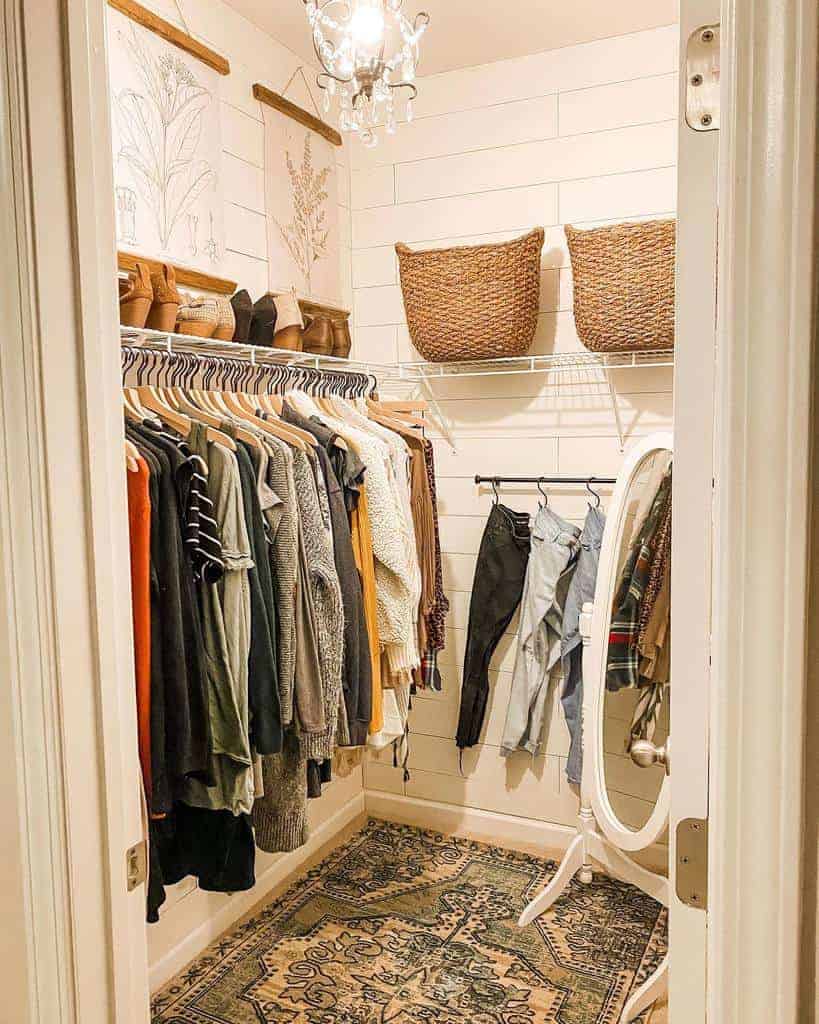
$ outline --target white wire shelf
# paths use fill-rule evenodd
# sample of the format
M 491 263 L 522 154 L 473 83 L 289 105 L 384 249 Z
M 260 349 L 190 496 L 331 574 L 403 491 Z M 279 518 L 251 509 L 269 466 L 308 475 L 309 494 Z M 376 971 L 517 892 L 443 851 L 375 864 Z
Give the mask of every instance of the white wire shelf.
M 673 350 L 604 353 L 582 352 L 497 358 L 488 360 L 445 362 L 398 362 L 376 363 L 190 336 L 145 329 L 121 327 L 121 345 L 155 351 L 217 356 L 245 361 L 255 365 L 308 367 L 313 369 L 371 375 L 384 385 L 405 385 L 420 388 L 427 399 L 445 439 L 455 448 L 451 427 L 432 386 L 440 380 L 541 373 L 550 374 L 580 374 L 599 371 L 606 385 L 621 449 L 624 445 L 624 431 L 611 371 L 674 366 Z
M 517 374 L 548 373 L 570 373 L 591 370 L 615 370 L 652 367 L 673 366 L 673 349 L 648 352 L 617 352 L 607 353 L 579 352 L 543 355 L 528 355 L 513 357 L 504 357 L 486 360 L 447 362 L 404 362 L 396 364 L 407 378 L 433 381 L 438 378 L 491 376 Z
M 377 376 L 379 380 L 399 383 L 404 380 L 395 365 L 378 366 L 368 363 L 344 358 L 249 344 L 158 331 L 146 328 L 131 328 L 122 326 L 120 330 L 121 345 L 152 351 L 207 356 L 215 356 L 249 362 L 253 365 L 268 366 L 293 366 L 372 375 Z

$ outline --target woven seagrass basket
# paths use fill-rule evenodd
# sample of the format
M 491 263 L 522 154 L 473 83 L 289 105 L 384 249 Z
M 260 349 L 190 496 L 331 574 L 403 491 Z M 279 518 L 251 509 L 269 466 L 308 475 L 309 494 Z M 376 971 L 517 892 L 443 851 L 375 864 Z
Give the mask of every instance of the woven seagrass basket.
M 526 353 L 532 344 L 537 324 L 540 274 L 540 254 L 544 240 L 544 229 L 538 228 L 523 237 L 504 243 L 415 251 L 400 243 L 395 246 L 399 262 L 401 283 L 409 331 L 415 348 L 429 361 L 446 362 L 516 356 Z
M 626 223 L 587 230 L 577 230 L 567 224 L 565 228 L 572 268 L 574 292 L 574 315 L 577 332 L 584 347 L 597 352 L 649 351 L 674 348 L 675 252 L 675 220 L 658 220 L 638 223 Z

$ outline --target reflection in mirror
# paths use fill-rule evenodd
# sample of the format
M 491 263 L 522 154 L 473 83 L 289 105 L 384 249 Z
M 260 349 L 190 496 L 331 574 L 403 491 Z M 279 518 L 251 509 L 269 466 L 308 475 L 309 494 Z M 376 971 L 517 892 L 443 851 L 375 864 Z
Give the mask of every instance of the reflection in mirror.
M 668 658 L 669 644 L 667 618 L 670 613 L 667 579 L 670 541 L 670 478 L 671 452 L 665 451 L 647 455 L 634 475 L 627 499 L 618 546 L 616 582 L 612 605 L 602 727 L 605 784 L 612 809 L 623 825 L 636 831 L 649 820 L 666 773 L 663 766 L 638 767 L 629 754 L 632 738 L 648 738 L 657 747 L 664 746 L 668 735 L 669 707 L 668 678 Z M 653 610 L 650 622 L 647 612 Z

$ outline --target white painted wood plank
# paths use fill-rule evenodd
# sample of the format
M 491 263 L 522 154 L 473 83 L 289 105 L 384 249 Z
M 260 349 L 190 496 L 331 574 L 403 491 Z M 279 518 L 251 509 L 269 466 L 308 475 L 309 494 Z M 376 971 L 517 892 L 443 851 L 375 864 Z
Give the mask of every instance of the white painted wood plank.
M 396 284 L 398 280 L 397 262 L 393 246 L 386 246 L 367 249 L 353 250 L 352 259 L 353 283 L 356 288 L 376 287 Z
M 457 436 L 499 437 L 498 425 L 502 425 L 501 434 L 516 442 L 518 438 L 539 435 L 582 436 L 592 434 L 596 436 L 616 436 L 611 409 L 600 397 L 536 398 L 512 405 L 504 399 L 445 400 L 441 405 Z M 671 417 L 671 395 L 666 392 L 658 394 L 619 394 L 618 403 L 627 436 L 641 436 L 668 425 Z M 441 436 L 431 425 L 429 432 L 431 437 Z
M 356 359 L 371 363 L 375 365 L 386 363 L 395 362 L 397 358 L 397 347 L 396 328 L 391 326 L 381 327 L 360 327 L 356 324 L 354 333 L 352 355 Z
M 443 441 L 433 441 L 437 480 L 443 481 L 448 478 L 464 478 L 472 485 L 477 500 L 478 489 L 473 480 L 475 475 L 521 476 L 556 472 L 558 464 L 558 442 L 556 438 L 540 438 L 536 436 L 519 440 L 512 446 L 499 430 L 499 436 L 491 438 L 463 438 L 456 453 Z
M 401 288 L 395 285 L 380 287 L 362 288 L 356 289 L 355 304 L 356 323 L 362 327 L 401 324 L 405 323 L 405 312 Z
M 357 210 L 392 205 L 395 200 L 395 172 L 391 163 L 385 166 L 363 169 L 354 169 L 351 173 L 351 204 L 353 209 Z
M 419 94 L 416 104 L 416 119 L 456 110 L 463 110 L 486 106 L 488 96 L 498 103 L 629 79 L 668 73 L 676 70 L 678 45 L 676 27 L 670 26 L 549 51 L 533 55 L 421 78 L 418 82 Z
M 264 168 L 264 129 L 262 123 L 234 107 L 223 103 L 220 108 L 221 112 L 220 124 L 223 150 L 248 162 L 259 168 Z
M 591 132 L 599 132 L 630 125 L 645 124 L 676 119 L 678 101 L 676 73 L 560 93 L 558 99 L 559 135 L 568 136 Z
M 482 514 L 462 516 L 458 516 L 439 514 L 439 534 L 442 551 L 477 555 L 486 523 L 486 516 Z
M 382 792 L 394 793 L 403 795 L 405 790 L 403 768 L 394 768 L 391 764 L 383 764 L 369 759 L 370 755 L 367 755 L 368 759 L 364 762 L 364 789 Z
M 399 241 L 411 242 L 479 232 L 514 231 L 519 235 L 537 225 L 552 224 L 557 221 L 557 186 L 541 185 L 535 187 L 471 196 L 404 204 L 393 207 L 355 212 L 353 216 L 353 247 L 358 248 L 385 245 Z
M 401 165 L 397 169 L 397 201 L 402 203 L 502 189 L 516 188 L 551 182 L 607 175 L 671 165 L 676 161 L 676 121 L 659 123 L 553 139 L 475 153 L 444 157 Z
M 265 216 L 264 173 L 262 169 L 225 151 L 222 155 L 222 180 L 225 203 L 231 203 Z
M 225 207 L 225 233 L 226 247 L 234 252 L 266 260 L 267 256 L 267 236 L 266 219 L 263 215 L 245 209 L 229 202 Z
M 563 224 L 602 219 L 620 219 L 653 213 L 659 216 L 676 209 L 676 171 L 674 167 L 668 167 L 581 181 L 564 182 L 560 184 L 559 219 Z
M 268 290 L 268 264 L 266 260 L 227 250 L 224 255 L 222 265 L 222 271 L 226 277 L 237 282 L 237 291 L 243 288 L 248 291 L 254 301 Z
M 551 138 L 557 134 L 557 100 L 555 95 L 525 99 L 515 102 L 489 105 L 482 108 L 414 120 L 411 124 L 399 122 L 395 136 L 384 135 L 377 146 L 370 150 L 358 149 L 352 153 L 353 167 L 368 168 L 384 165 L 396 165 L 456 153 L 495 149 L 534 140 Z
M 577 818 L 577 803 L 570 795 L 564 800 L 560 790 L 560 760 L 554 757 L 500 759 L 493 748 L 480 747 L 480 755 L 472 771 L 464 777 L 454 774 L 425 770 L 421 768 L 412 769 L 405 789 L 408 796 L 494 811 L 542 820 L 548 807 L 548 820 L 569 825 Z

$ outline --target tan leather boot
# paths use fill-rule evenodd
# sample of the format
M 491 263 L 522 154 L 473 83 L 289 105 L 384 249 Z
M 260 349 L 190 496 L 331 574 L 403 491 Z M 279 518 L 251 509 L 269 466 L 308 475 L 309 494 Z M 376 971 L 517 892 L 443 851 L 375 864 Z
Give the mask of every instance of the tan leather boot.
M 144 328 L 150 311 L 153 299 L 153 289 L 149 269 L 146 263 L 137 262 L 135 271 L 130 273 L 127 280 L 119 280 L 120 323 L 125 326 L 139 328 Z
M 179 307 L 181 301 L 180 294 L 177 288 L 174 268 L 168 264 L 163 264 L 159 270 L 151 275 L 151 283 L 153 290 L 153 301 L 146 322 L 147 327 L 156 330 L 169 333 L 174 331 Z

